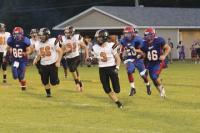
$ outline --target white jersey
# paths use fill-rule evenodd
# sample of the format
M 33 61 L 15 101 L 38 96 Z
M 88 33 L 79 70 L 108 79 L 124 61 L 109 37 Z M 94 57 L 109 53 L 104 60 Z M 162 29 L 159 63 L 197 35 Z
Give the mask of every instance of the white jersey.
M 39 46 L 36 48 L 36 52 L 37 50 L 41 56 L 41 62 L 40 60 L 41 65 L 50 65 L 56 62 L 58 58 L 58 54 L 56 50 L 56 49 L 60 47 L 58 46 L 60 45 L 56 44 L 55 43 L 56 38 L 52 38 L 48 39 L 45 43 L 41 42 L 39 42 Z
M 38 49 L 39 45 L 39 40 L 35 40 L 31 38 L 30 41 L 31 42 L 30 46 L 34 48 L 36 50 L 37 49 L 38 51 L 39 47 Z
M 113 49 L 114 43 L 112 42 L 105 42 L 105 46 L 103 47 L 102 47 L 98 45 L 97 44 L 93 46 L 94 57 L 98 59 L 99 65 L 99 67 L 108 67 L 116 65 L 116 64 L 115 60 L 114 55 L 117 54 L 117 50 L 115 49 Z
M 0 52 L 6 52 L 7 43 L 7 39 L 10 37 L 10 33 L 8 32 L 3 32 L 5 33 L 0 33 Z
M 73 45 L 72 50 L 72 52 L 66 54 L 65 57 L 68 58 L 73 58 L 79 56 L 79 44 L 83 41 L 83 37 L 82 39 L 79 34 L 74 34 L 76 35 L 73 35 L 71 39 L 67 39 L 64 35 L 63 37 L 62 35 L 63 45 L 67 45 L 72 44 Z

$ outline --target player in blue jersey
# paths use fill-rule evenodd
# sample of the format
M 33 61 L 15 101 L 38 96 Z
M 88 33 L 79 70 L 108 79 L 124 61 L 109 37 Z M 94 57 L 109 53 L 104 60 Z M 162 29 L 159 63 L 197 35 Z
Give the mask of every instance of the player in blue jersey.
M 146 56 L 147 63 L 147 67 L 149 71 L 150 78 L 151 78 L 155 86 L 159 92 L 161 97 L 165 98 L 166 96 L 164 88 L 159 77 L 160 74 L 162 69 L 165 65 L 165 60 L 170 51 L 170 47 L 165 41 L 162 37 L 156 37 L 156 34 L 155 29 L 150 27 L 151 28 L 147 28 L 144 33 L 144 44 L 142 48 L 142 52 L 143 50 Z
M 129 95 L 129 96 L 133 96 L 136 92 L 135 86 L 134 83 L 134 79 L 133 74 L 136 68 L 139 72 L 140 75 L 143 79 L 146 85 L 147 90 L 147 94 L 150 95 L 151 95 L 151 91 L 150 84 L 147 77 L 147 73 L 148 73 L 146 69 L 145 68 L 140 48 L 143 44 L 143 39 L 137 35 L 136 36 L 135 28 L 131 26 L 126 26 L 123 32 L 124 33 L 124 37 L 121 41 L 121 45 L 122 45 L 121 49 L 122 55 L 123 60 L 126 65 L 127 70 L 128 78 L 131 88 Z
M 24 36 L 24 32 L 22 28 L 20 27 L 15 27 L 13 30 L 12 36 L 8 38 L 7 43 L 9 47 L 9 51 L 11 52 L 13 56 L 12 67 L 12 71 L 13 77 L 14 79 L 18 79 L 21 85 L 21 88 L 23 91 L 26 90 L 26 84 L 25 75 L 26 65 L 28 60 L 27 55 L 30 54 L 30 42 L 29 38 L 28 38 Z

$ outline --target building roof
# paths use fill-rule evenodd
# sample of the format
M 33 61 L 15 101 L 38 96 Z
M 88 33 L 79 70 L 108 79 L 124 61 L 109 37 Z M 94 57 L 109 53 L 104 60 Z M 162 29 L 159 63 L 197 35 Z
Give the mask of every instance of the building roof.
M 150 7 L 131 7 L 111 6 L 96 6 L 90 8 L 79 14 L 69 19 L 54 27 L 53 29 L 60 29 L 64 28 L 62 26 L 67 24 L 75 20 L 80 19 L 84 19 L 83 15 L 88 14 L 88 16 L 90 12 L 95 12 L 93 11 L 99 12 L 118 21 L 122 22 L 128 25 L 134 25 L 140 28 L 151 26 L 159 28 L 200 28 L 200 9 L 196 8 L 180 8 Z

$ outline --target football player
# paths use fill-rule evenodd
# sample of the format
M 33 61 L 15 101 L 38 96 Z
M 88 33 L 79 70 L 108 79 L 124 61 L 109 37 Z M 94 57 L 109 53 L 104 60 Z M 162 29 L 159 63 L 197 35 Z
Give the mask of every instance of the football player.
M 68 67 L 67 64 L 66 53 L 62 56 L 61 63 L 63 67 L 64 73 L 64 77 L 67 78 L 67 71 Z M 57 40 L 58 42 L 60 47 L 62 48 L 63 44 L 63 40 L 66 40 L 67 38 L 67 36 L 63 35 L 58 35 Z
M 94 54 L 95 58 L 99 59 L 98 60 L 99 68 L 99 72 L 100 80 L 102 84 L 104 90 L 107 95 L 116 103 L 119 108 L 123 108 L 123 106 L 121 102 L 119 100 L 116 95 L 116 93 L 120 93 L 120 86 L 119 81 L 118 72 L 120 65 L 121 60 L 120 59 L 119 55 L 117 52 L 117 46 L 116 44 L 112 42 L 108 42 L 109 36 L 109 34 L 107 30 L 98 30 L 95 35 L 95 36 L 97 43 L 97 44 L 93 46 Z M 110 84 L 110 79 L 112 84 L 113 90 L 111 89 Z
M 35 50 L 39 52 L 34 60 L 33 64 L 36 64 L 39 60 L 41 65 L 40 67 L 41 71 L 40 76 L 41 74 L 41 80 L 43 84 L 46 91 L 46 95 L 47 97 L 51 97 L 51 85 L 58 85 L 59 83 L 58 72 L 58 68 L 60 65 L 60 63 L 62 55 L 62 51 L 59 45 L 56 41 L 56 38 L 50 38 L 50 30 L 47 28 L 41 28 L 39 31 L 40 43 L 39 41 L 38 49 Z
M 121 46 L 122 58 L 123 59 L 125 66 L 126 64 L 127 75 L 128 73 L 128 78 L 131 88 L 129 95 L 129 96 L 133 96 L 136 92 L 136 88 L 135 87 L 133 74 L 133 72 L 134 74 L 136 67 L 139 72 L 140 75 L 144 81 L 146 85 L 147 93 L 149 95 L 151 95 L 151 89 L 150 84 L 147 77 L 147 73 L 148 73 L 145 67 L 144 62 L 142 58 L 142 52 L 140 49 L 143 44 L 143 39 L 137 35 L 136 36 L 135 29 L 133 26 L 127 26 L 126 28 L 125 26 L 123 33 L 124 37 L 121 41 L 122 48 Z
M 5 31 L 5 24 L 1 23 L 0 24 L 0 69 L 2 66 L 3 74 L 3 83 L 6 83 L 7 75 L 6 70 L 7 66 L 7 62 L 6 55 L 8 55 L 7 52 L 7 40 L 10 36 L 10 33 Z
M 21 85 L 21 87 L 22 91 L 26 90 L 26 86 L 25 73 L 26 67 L 28 60 L 27 56 L 29 55 L 31 51 L 30 48 L 30 40 L 29 38 L 24 36 L 24 32 L 22 28 L 20 27 L 15 27 L 13 30 L 12 36 L 8 38 L 7 43 L 9 47 L 9 51 L 11 52 L 13 56 L 12 69 L 13 78 L 16 79 L 18 79 Z
M 65 57 L 67 60 L 67 64 L 69 68 L 69 70 L 72 74 L 76 85 L 77 91 L 82 92 L 83 90 L 83 85 L 81 79 L 80 81 L 80 77 L 77 67 L 78 69 L 79 63 L 80 65 L 80 60 L 79 49 L 80 47 L 84 48 L 85 52 L 85 59 L 88 59 L 88 49 L 86 45 L 84 44 L 83 37 L 82 37 L 78 34 L 74 34 L 75 31 L 73 27 L 71 26 L 67 27 L 66 27 L 64 31 L 66 38 L 63 38 L 63 44 L 62 48 L 64 53 L 66 53 Z
M 39 33 L 38 29 L 31 29 L 30 33 L 31 39 L 30 38 L 31 45 L 30 46 L 32 55 L 31 53 L 31 55 L 33 57 L 30 57 L 34 59 L 38 52 L 37 50 L 39 50 L 38 46 L 39 48 L 39 38 L 38 31 Z M 38 70 L 39 74 L 41 74 L 40 63 L 40 61 L 38 61 L 36 65 L 36 66 Z
M 156 36 L 156 32 L 154 28 L 150 27 L 151 28 L 147 28 L 144 32 L 144 44 L 142 48 L 142 49 L 145 53 L 147 62 L 147 67 L 149 71 L 150 78 L 151 78 L 155 86 L 159 92 L 161 97 L 164 98 L 166 97 L 165 90 L 161 82 L 161 80 L 159 76 L 163 67 L 165 66 L 165 60 L 170 51 L 170 47 L 165 41 L 162 37 L 158 37 Z

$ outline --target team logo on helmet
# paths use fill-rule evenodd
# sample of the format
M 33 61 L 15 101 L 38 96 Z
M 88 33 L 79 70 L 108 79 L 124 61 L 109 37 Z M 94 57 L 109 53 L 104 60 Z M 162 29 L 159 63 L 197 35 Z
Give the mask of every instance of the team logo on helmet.
M 24 38 L 24 30 L 20 27 L 16 27 L 14 28 L 12 34 L 13 32 L 13 36 L 15 40 L 20 41 Z
M 146 29 L 145 28 L 144 35 L 144 40 L 146 40 L 148 42 L 152 42 L 154 39 L 156 35 L 156 32 L 154 28 L 150 27 Z

